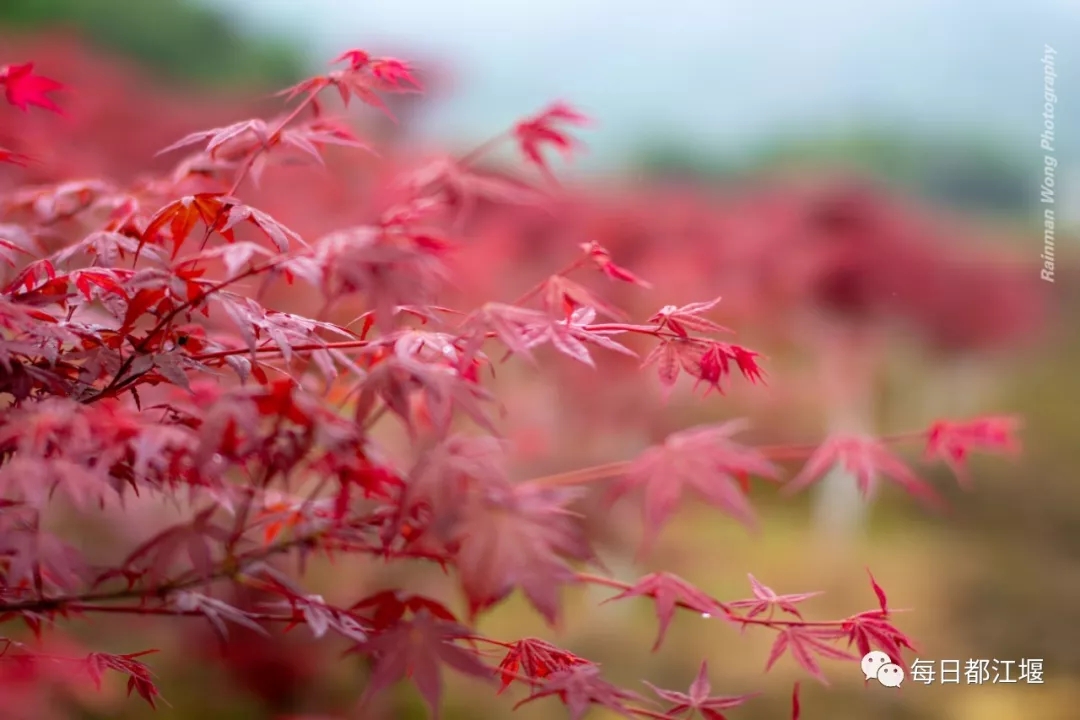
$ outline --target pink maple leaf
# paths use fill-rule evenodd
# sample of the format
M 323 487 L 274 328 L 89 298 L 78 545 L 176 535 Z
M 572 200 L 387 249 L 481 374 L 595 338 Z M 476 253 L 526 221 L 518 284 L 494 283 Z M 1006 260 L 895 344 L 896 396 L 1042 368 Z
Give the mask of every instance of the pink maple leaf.
M 927 460 L 942 459 L 954 473 L 961 486 L 970 487 L 971 481 L 967 471 L 966 460 L 972 450 L 977 450 L 1015 455 L 1020 449 L 1020 443 L 1016 436 L 1019 425 L 1019 419 L 1006 416 L 976 418 L 965 421 L 955 421 L 941 420 L 934 423 L 926 433 L 926 443 L 925 456 Z
M 665 714 L 665 718 L 673 718 L 684 713 L 697 711 L 707 720 L 725 720 L 726 716 L 720 711 L 740 706 L 761 693 L 754 693 L 735 696 L 711 696 L 711 686 L 708 676 L 707 662 L 702 661 L 698 674 L 686 693 L 658 688 L 649 683 L 645 682 L 657 695 L 673 705 Z
M 576 145 L 574 139 L 558 126 L 562 124 L 582 126 L 589 124 L 588 118 L 564 103 L 553 104 L 537 115 L 515 124 L 513 134 L 526 158 L 535 165 L 550 179 L 554 179 L 542 151 L 547 146 L 553 147 L 560 151 L 564 156 L 569 157 Z
M 798 665 L 804 669 L 823 684 L 828 683 L 818 661 L 818 657 L 835 660 L 858 661 L 858 657 L 829 643 L 846 636 L 845 630 L 834 627 L 791 625 L 780 631 L 771 649 L 766 665 L 767 672 L 785 652 L 789 652 Z
M 931 508 L 940 509 L 943 504 L 936 491 L 890 451 L 883 442 L 871 437 L 838 435 L 828 439 L 812 454 L 799 474 L 785 485 L 782 493 L 791 495 L 811 485 L 824 476 L 834 466 L 841 465 L 856 478 L 858 490 L 867 497 L 880 475 L 902 486 L 905 491 Z
M 672 573 L 660 572 L 641 577 L 634 585 L 618 595 L 603 601 L 607 602 L 634 597 L 650 597 L 654 599 L 659 626 L 658 634 L 653 647 L 653 651 L 659 649 L 678 605 L 704 614 L 715 615 L 727 615 L 724 606 L 690 583 Z
M 774 590 L 758 581 L 752 574 L 748 574 L 749 581 L 754 595 L 752 599 L 739 600 L 726 604 L 730 608 L 750 608 L 745 615 L 746 618 L 752 618 L 768 610 L 770 616 L 776 607 L 801 619 L 802 617 L 795 604 L 820 595 L 822 592 L 815 592 L 778 595 Z

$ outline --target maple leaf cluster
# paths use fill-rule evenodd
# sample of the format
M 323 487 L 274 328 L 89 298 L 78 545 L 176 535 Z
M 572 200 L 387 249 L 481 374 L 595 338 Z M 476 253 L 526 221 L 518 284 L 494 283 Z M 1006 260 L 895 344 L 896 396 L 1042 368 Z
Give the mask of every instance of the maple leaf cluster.
M 577 509 L 580 497 L 606 483 L 603 507 L 639 495 L 645 553 L 686 496 L 694 495 L 745 525 L 755 524 L 749 496 L 752 480 L 780 481 L 793 449 L 754 447 L 735 438 L 747 426 L 738 420 L 682 430 L 631 460 L 558 476 L 515 478 L 512 446 L 503 437 L 495 367 L 515 358 L 538 364 L 543 348 L 594 369 L 607 358 L 636 357 L 669 392 L 683 374 L 721 393 L 735 375 L 762 387 L 764 355 L 718 337 L 733 333 L 711 318 L 721 299 L 663 306 L 637 323 L 607 297 L 613 286 L 645 292 L 651 285 L 595 240 L 568 247 L 567 265 L 512 302 L 490 301 L 470 310 L 438 304 L 452 275 L 447 256 L 469 238 L 457 236 L 470 195 L 508 204 L 543 202 L 544 192 L 486 174 L 475 166 L 481 152 L 435 162 L 390 181 L 378 220 L 308 238 L 244 198 L 251 184 L 273 182 L 275 169 L 290 162 L 319 163 L 328 145 L 368 150 L 341 119 L 326 114 L 324 90 L 385 110 L 382 95 L 422 88 L 409 64 L 352 49 L 334 62 L 343 66 L 284 91 L 292 107 L 278 118 L 245 120 L 183 137 L 165 152 L 185 152 L 170 173 L 128 186 L 101 179 L 22 187 L 5 199 L 0 220 L 0 255 L 7 273 L 0 288 L 0 623 L 22 623 L 38 636 L 58 634 L 53 620 L 110 613 L 204 620 L 218 635 L 306 627 L 312 641 L 336 636 L 370 666 L 361 704 L 408 677 L 438 717 L 446 669 L 528 693 L 517 705 L 554 697 L 575 720 L 597 706 L 629 717 L 722 719 L 755 696 L 715 694 L 705 662 L 686 692 L 651 687 L 666 707 L 604 679 L 600 665 L 548 640 L 488 638 L 476 629 L 478 619 L 518 590 L 552 628 L 558 625 L 563 587 L 588 583 L 619 591 L 611 600 L 650 599 L 659 619 L 658 649 L 679 608 L 776 635 L 764 669 L 788 655 L 811 676 L 825 683 L 821 660 L 849 661 L 874 648 L 900 662 L 913 644 L 895 624 L 884 590 L 870 577 L 880 607 L 833 621 L 806 621 L 798 605 L 817 593 L 779 594 L 750 575 L 751 598 L 721 601 L 671 573 L 657 572 L 628 584 L 606 575 Z M 830 438 L 818 447 L 801 448 L 807 464 L 785 487 L 797 492 L 837 463 L 847 465 L 867 492 L 881 476 L 937 506 L 937 493 L 900 455 L 903 442 L 923 442 L 926 460 L 942 459 L 969 485 L 964 463 L 972 450 L 1015 452 L 1017 425 L 1009 418 L 935 422 L 927 431 L 882 438 Z M 438 564 L 453 576 L 468 610 L 455 615 L 452 601 L 394 587 L 338 604 L 304 587 L 304 562 L 313 556 L 351 556 Z M 105 565 L 45 522 L 61 500 L 87 516 L 136 498 L 164 498 L 182 510 L 184 518 L 138 540 Z M 47 655 L 33 645 L 6 640 L 0 670 L 36 683 L 47 659 L 99 684 L 106 673 L 126 676 L 128 690 L 154 706 L 159 694 L 141 648 L 126 654 Z M 500 136 L 517 144 L 526 162 L 550 181 L 545 148 L 568 152 L 577 145 L 564 127 L 585 125 L 585 116 L 558 103 Z M 30 63 L 0 68 L 7 99 L 16 108 L 60 109 L 47 95 L 60 84 L 34 74 Z M 268 289 L 300 286 L 324 303 L 312 317 L 269 306 Z M 398 423 L 408 437 L 408 457 L 397 458 L 372 435 L 382 423 Z M 363 310 L 352 323 L 328 320 L 357 305 Z M 253 591 L 265 599 L 254 605 L 232 599 Z M 653 344 L 642 359 L 625 341 Z M 281 559 L 298 559 L 298 572 L 286 572 Z M 798 684 L 792 698 L 793 718 L 800 714 Z

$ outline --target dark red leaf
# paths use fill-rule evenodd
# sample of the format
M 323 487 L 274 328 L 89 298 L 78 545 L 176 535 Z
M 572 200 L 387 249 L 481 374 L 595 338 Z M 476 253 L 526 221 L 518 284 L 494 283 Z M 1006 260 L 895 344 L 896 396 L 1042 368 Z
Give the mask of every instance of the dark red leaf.
M 535 680 L 543 680 L 555 673 L 575 666 L 591 664 L 588 661 L 537 638 L 526 638 L 513 643 L 499 666 L 501 677 L 500 694 L 516 679 L 523 677 Z M 529 692 L 534 692 L 531 686 Z
M 455 643 L 459 639 L 472 635 L 468 629 L 455 623 L 435 618 L 424 609 L 409 620 L 399 622 L 358 646 L 354 650 L 374 657 L 374 669 L 363 694 L 362 702 L 366 703 L 376 694 L 405 677 L 411 678 L 427 705 L 434 720 L 439 719 L 442 690 L 441 666 L 445 665 L 470 676 L 488 679 L 492 678 L 492 670 L 479 661 L 475 651 L 468 650 Z

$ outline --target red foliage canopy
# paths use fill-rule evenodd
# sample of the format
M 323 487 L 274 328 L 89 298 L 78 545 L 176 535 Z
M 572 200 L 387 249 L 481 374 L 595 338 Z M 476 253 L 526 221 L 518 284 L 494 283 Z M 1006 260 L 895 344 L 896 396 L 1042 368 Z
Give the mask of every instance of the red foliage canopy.
M 37 169 L 11 175 L 0 217 L 0 240 L 9 269 L 0 296 L 0 622 L 21 622 L 40 635 L 54 618 L 108 613 L 205 619 L 216 632 L 263 632 L 274 624 L 344 639 L 372 667 L 363 700 L 409 677 L 437 716 L 444 669 L 530 688 L 522 703 L 557 697 L 575 719 L 597 705 L 629 717 L 675 718 L 694 710 L 713 720 L 750 697 L 714 697 L 704 662 L 688 693 L 656 690 L 672 707 L 662 714 L 649 709 L 644 698 L 602 678 L 599 665 L 538 638 L 503 641 L 480 634 L 474 621 L 518 589 L 553 627 L 561 614 L 561 587 L 586 582 L 655 601 L 662 640 L 677 607 L 776 634 L 766 669 L 787 653 L 813 677 L 826 680 L 819 659 L 856 660 L 842 643 L 899 656 L 911 643 L 893 624 L 883 589 L 871 579 L 880 608 L 832 621 L 805 621 L 795 605 L 816 593 L 778 594 L 751 577 L 754 599 L 722 602 L 670 573 L 653 573 L 632 584 L 584 571 L 599 564 L 574 503 L 591 485 L 618 478 L 602 507 L 640 489 L 647 547 L 688 489 L 742 522 L 752 522 L 749 483 L 781 475 L 771 457 L 792 458 L 793 448 L 753 448 L 733 441 L 739 422 L 681 430 L 635 459 L 545 478 L 514 478 L 510 445 L 501 438 L 496 388 L 486 382 L 492 348 L 509 359 L 547 344 L 573 360 L 596 367 L 590 348 L 633 355 L 614 335 L 652 344 L 644 364 L 656 363 L 665 386 L 682 371 L 717 389 L 736 367 L 751 383 L 762 378 L 761 354 L 712 337 L 732 332 L 707 316 L 720 309 L 719 299 L 651 307 L 639 324 L 607 296 L 615 283 L 636 291 L 650 284 L 627 266 L 651 267 L 647 247 L 634 256 L 594 240 L 570 243 L 567 267 L 542 279 L 518 300 L 458 311 L 438 303 L 469 207 L 463 196 L 486 197 L 488 218 L 513 216 L 519 230 L 533 220 L 519 202 L 542 203 L 550 190 L 527 189 L 476 167 L 482 152 L 375 179 L 375 202 L 359 211 L 292 213 L 314 197 L 288 183 L 269 190 L 285 165 L 305 161 L 316 178 L 327 146 L 346 146 L 363 156 L 365 146 L 316 99 L 324 89 L 384 109 L 383 95 L 417 88 L 408 63 L 353 50 L 338 59 L 347 64 L 286 91 L 293 109 L 271 120 L 215 121 L 213 130 L 186 135 L 171 148 L 189 152 L 174 166 L 134 182 L 107 160 L 109 140 L 67 157 L 79 133 L 119 108 L 111 76 L 100 94 L 78 90 L 90 70 L 67 59 L 65 85 L 73 87 L 66 147 L 41 141 L 53 130 L 5 123 L 21 143 L 7 160 L 34 157 Z M 924 487 L 887 448 L 905 441 L 926 442 L 927 456 L 960 464 L 970 449 L 1015 449 L 1014 426 L 1000 418 L 935 423 L 928 431 L 803 449 L 810 462 L 789 486 L 798 490 L 836 460 L 853 464 L 866 485 L 878 471 L 923 494 Z M 351 555 L 438 563 L 453 577 L 470 611 L 459 621 L 441 599 L 392 587 L 341 605 L 308 591 L 279 559 Z M 61 497 L 87 516 L 137 496 L 166 497 L 185 514 L 128 548 L 101 566 L 43 522 Z M 51 655 L 34 645 L 5 640 L 0 688 L 41 685 L 45 659 L 98 681 L 107 670 L 127 675 L 129 689 L 153 705 L 158 695 L 142 652 Z M 537 171 L 548 173 L 541 149 L 574 145 L 559 124 L 581 124 L 583 116 L 558 104 L 508 132 Z M 0 68 L 9 102 L 21 109 L 57 109 L 47 94 L 60 86 L 26 62 Z M 396 461 L 371 435 L 376 424 L 395 421 L 407 431 L 410 461 Z M 322 306 L 313 313 L 272 308 L 273 293 L 303 283 Z M 820 302 L 838 301 L 851 314 L 871 301 L 866 295 L 823 294 Z M 47 717 L 47 708 L 33 693 L 19 704 Z M 69 172 L 91 168 L 104 179 L 67 180 Z M 791 273 L 792 266 L 767 262 L 762 254 L 757 269 Z M 498 667 L 487 664 L 484 647 L 506 651 Z M 124 143 L 156 142 L 160 126 Z M 340 188 L 332 168 L 316 188 Z M 327 320 L 359 308 L 355 322 Z M 670 244 L 656 252 L 675 263 Z M 796 684 L 792 715 L 801 712 Z

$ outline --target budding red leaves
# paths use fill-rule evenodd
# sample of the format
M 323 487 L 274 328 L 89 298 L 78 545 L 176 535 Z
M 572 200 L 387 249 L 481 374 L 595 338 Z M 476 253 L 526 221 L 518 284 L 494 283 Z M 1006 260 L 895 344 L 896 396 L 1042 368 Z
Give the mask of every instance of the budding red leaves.
M 778 469 L 756 450 L 740 445 L 731 438 L 746 426 L 744 422 L 730 421 L 719 425 L 700 427 L 672 434 L 662 445 L 651 448 L 634 460 L 627 472 L 612 488 L 612 499 L 617 498 L 632 490 L 639 489 L 643 492 L 643 516 L 646 534 L 646 545 L 650 544 L 675 510 L 686 490 L 691 490 L 704 501 L 720 509 L 738 521 L 752 527 L 755 523 L 754 513 L 738 480 L 753 475 L 768 478 L 776 478 Z

